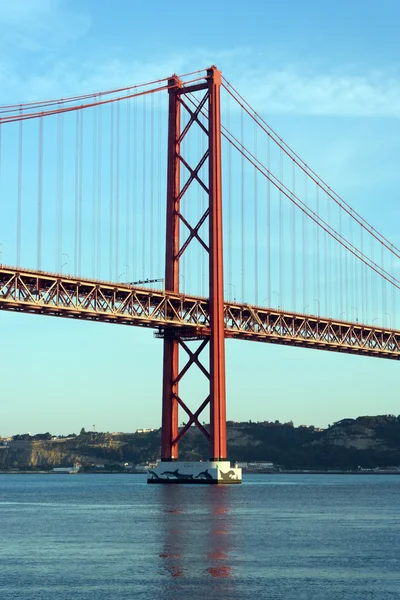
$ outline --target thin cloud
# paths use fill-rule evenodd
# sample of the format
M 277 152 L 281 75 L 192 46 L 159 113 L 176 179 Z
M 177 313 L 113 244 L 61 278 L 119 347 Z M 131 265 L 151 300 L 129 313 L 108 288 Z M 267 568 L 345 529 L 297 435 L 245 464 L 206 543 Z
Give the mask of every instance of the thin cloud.
M 18 0 L 13 2 L 4 2 L 1 7 L 0 16 L 0 23 L 13 26 L 23 26 L 31 23 L 34 21 L 36 22 L 43 18 L 46 18 L 60 7 L 60 2 L 57 0 Z
M 0 66 L 0 87 L 3 101 L 23 101 L 42 97 L 100 91 L 111 87 L 135 83 L 204 67 L 214 63 L 257 110 L 264 115 L 279 114 L 285 115 L 400 118 L 400 73 L 391 69 L 366 72 L 356 65 L 346 65 L 328 73 L 322 64 L 288 64 L 282 56 L 272 61 L 270 56 L 264 67 L 251 68 L 255 63 L 265 61 L 264 55 L 248 47 L 208 50 L 199 47 L 183 52 L 178 48 L 160 57 L 156 55 L 145 62 L 117 47 L 104 49 L 83 60 L 69 52 L 69 41 L 83 36 L 90 30 L 90 17 L 82 12 L 72 11 L 71 4 L 58 0 L 21 0 L 8 5 L 0 14 L 0 22 L 10 27 L 4 27 L 6 34 L 0 42 L 0 48 L 7 44 L 8 52 L 3 53 L 3 62 Z M 31 49 L 42 50 L 41 61 L 35 65 L 35 71 L 27 74 L 24 65 L 24 58 Z M 15 69 L 14 48 L 21 60 Z M 281 64 L 280 68 L 271 65 Z
M 299 67 L 295 72 L 291 69 L 284 69 L 247 74 L 246 87 L 249 92 L 251 103 L 261 110 L 277 114 L 354 117 L 385 117 L 400 118 L 400 76 L 394 77 L 393 73 L 377 72 L 365 73 L 358 75 L 345 75 L 346 68 L 343 69 L 343 74 L 329 74 L 307 73 Z
M 22 70 L 14 71 L 7 62 L 0 63 L 0 86 L 2 97 L 0 103 L 28 101 L 52 97 L 63 97 L 79 93 L 97 92 L 127 85 L 132 85 L 151 80 L 169 76 L 175 73 L 182 73 L 210 66 L 213 62 L 222 63 L 224 59 L 228 62 L 232 57 L 232 53 L 205 53 L 201 51 L 193 50 L 191 54 L 178 52 L 144 61 L 131 56 L 126 56 L 122 59 L 117 56 L 118 52 L 114 51 L 114 57 L 98 55 L 82 60 L 78 58 L 63 55 L 27 76 Z
M 0 87 L 2 95 L 1 102 L 30 100 L 36 98 L 95 91 L 165 76 L 171 73 L 189 71 L 215 63 L 222 69 L 224 74 L 257 110 L 263 114 L 358 117 L 400 117 L 400 74 L 397 69 L 366 72 L 351 63 L 333 71 L 325 69 L 322 63 L 290 63 L 282 56 L 277 56 L 273 49 L 241 47 L 214 50 L 194 47 L 188 51 L 176 48 L 161 56 L 155 55 L 145 62 L 137 60 L 137 56 L 126 49 L 116 47 L 98 50 L 85 58 L 71 52 L 70 42 L 90 34 L 91 20 L 83 2 L 79 4 L 65 0 L 15 0 L 11 2 L 3 2 L 0 13 L 1 39 Z M 29 70 L 34 52 L 38 52 L 39 60 L 33 60 L 34 70 Z
M 9 63 L 18 64 L 18 60 L 28 52 L 42 52 L 46 55 L 67 42 L 78 38 L 87 33 L 91 24 L 91 20 L 88 15 L 71 9 L 71 5 L 62 0 L 16 0 L 12 2 L 3 2 L 0 13 L 0 25 L 2 29 L 2 35 L 0 41 L 0 46 L 3 56 L 9 56 Z

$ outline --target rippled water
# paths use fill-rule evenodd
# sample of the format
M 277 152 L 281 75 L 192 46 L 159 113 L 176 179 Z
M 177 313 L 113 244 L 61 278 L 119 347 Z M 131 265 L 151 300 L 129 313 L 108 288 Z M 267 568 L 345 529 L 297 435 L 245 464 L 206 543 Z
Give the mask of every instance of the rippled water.
M 173 599 L 278 599 L 293 600 L 400 599 L 400 476 L 363 476 L 249 475 L 241 486 L 148 486 L 143 476 L 114 475 L 1 475 L 0 481 L 0 600 L 76 600 Z

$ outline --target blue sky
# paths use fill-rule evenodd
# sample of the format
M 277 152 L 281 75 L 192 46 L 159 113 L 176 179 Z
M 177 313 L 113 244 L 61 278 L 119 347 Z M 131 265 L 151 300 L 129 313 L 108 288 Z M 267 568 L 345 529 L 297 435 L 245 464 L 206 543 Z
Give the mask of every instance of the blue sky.
M 155 0 L 150 3 L 121 0 L 117 3 L 92 1 L 16 0 L 12 3 L 2 0 L 0 15 L 0 104 L 52 98 L 122 86 L 217 64 L 224 74 L 279 134 L 348 202 L 388 238 L 399 245 L 400 78 L 398 28 L 400 9 L 397 1 L 273 2 L 205 2 L 201 4 Z M 2 384 L 3 405 L 0 434 L 45 431 L 65 433 L 96 424 L 97 430 L 130 431 L 140 427 L 159 427 L 161 415 L 161 342 L 153 339 L 151 331 L 0 313 Z M 257 344 L 227 341 L 228 418 L 238 420 L 286 420 L 323 426 L 338 419 L 363 414 L 400 413 L 395 392 L 400 377 L 396 362 Z M 199 395 L 196 384 L 190 394 Z

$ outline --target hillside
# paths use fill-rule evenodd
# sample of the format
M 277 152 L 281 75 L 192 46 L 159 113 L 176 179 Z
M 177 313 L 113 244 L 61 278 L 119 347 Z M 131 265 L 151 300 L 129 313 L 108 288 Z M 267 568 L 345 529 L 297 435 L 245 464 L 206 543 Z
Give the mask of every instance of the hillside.
M 228 437 L 229 459 L 240 461 L 269 461 L 285 469 L 330 469 L 353 470 L 359 467 L 368 468 L 400 466 L 400 416 L 383 415 L 379 416 L 363 416 L 356 419 L 344 419 L 323 430 L 304 426 L 294 427 L 292 423 L 266 422 L 258 423 L 246 422 L 240 423 L 228 422 Z M 49 433 L 36 436 L 20 435 L 0 445 L 0 470 L 43 470 L 70 465 L 78 461 L 88 470 L 100 465 L 115 470 L 122 469 L 124 463 L 137 464 L 159 458 L 160 430 L 143 433 L 120 433 L 116 434 L 88 432 L 54 439 Z M 196 460 L 207 457 L 207 442 L 200 432 L 192 426 L 180 445 L 180 458 L 187 460 Z

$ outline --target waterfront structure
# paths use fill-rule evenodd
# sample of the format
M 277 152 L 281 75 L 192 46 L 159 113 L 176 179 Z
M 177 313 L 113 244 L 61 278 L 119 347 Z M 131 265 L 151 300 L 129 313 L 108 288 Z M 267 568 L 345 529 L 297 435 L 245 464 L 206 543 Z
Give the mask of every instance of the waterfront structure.
M 53 468 L 52 472 L 56 474 L 77 474 L 80 470 L 80 466 L 76 465 L 75 466 L 63 467 L 57 467 Z
M 193 462 L 195 461 L 183 462 L 178 461 L 170 462 L 160 462 L 155 469 L 148 469 L 148 483 L 155 484 L 175 484 L 179 483 L 192 484 L 239 484 L 242 480 L 242 470 L 236 463 L 233 467 L 230 462 L 225 460 L 219 461 L 205 461 Z

